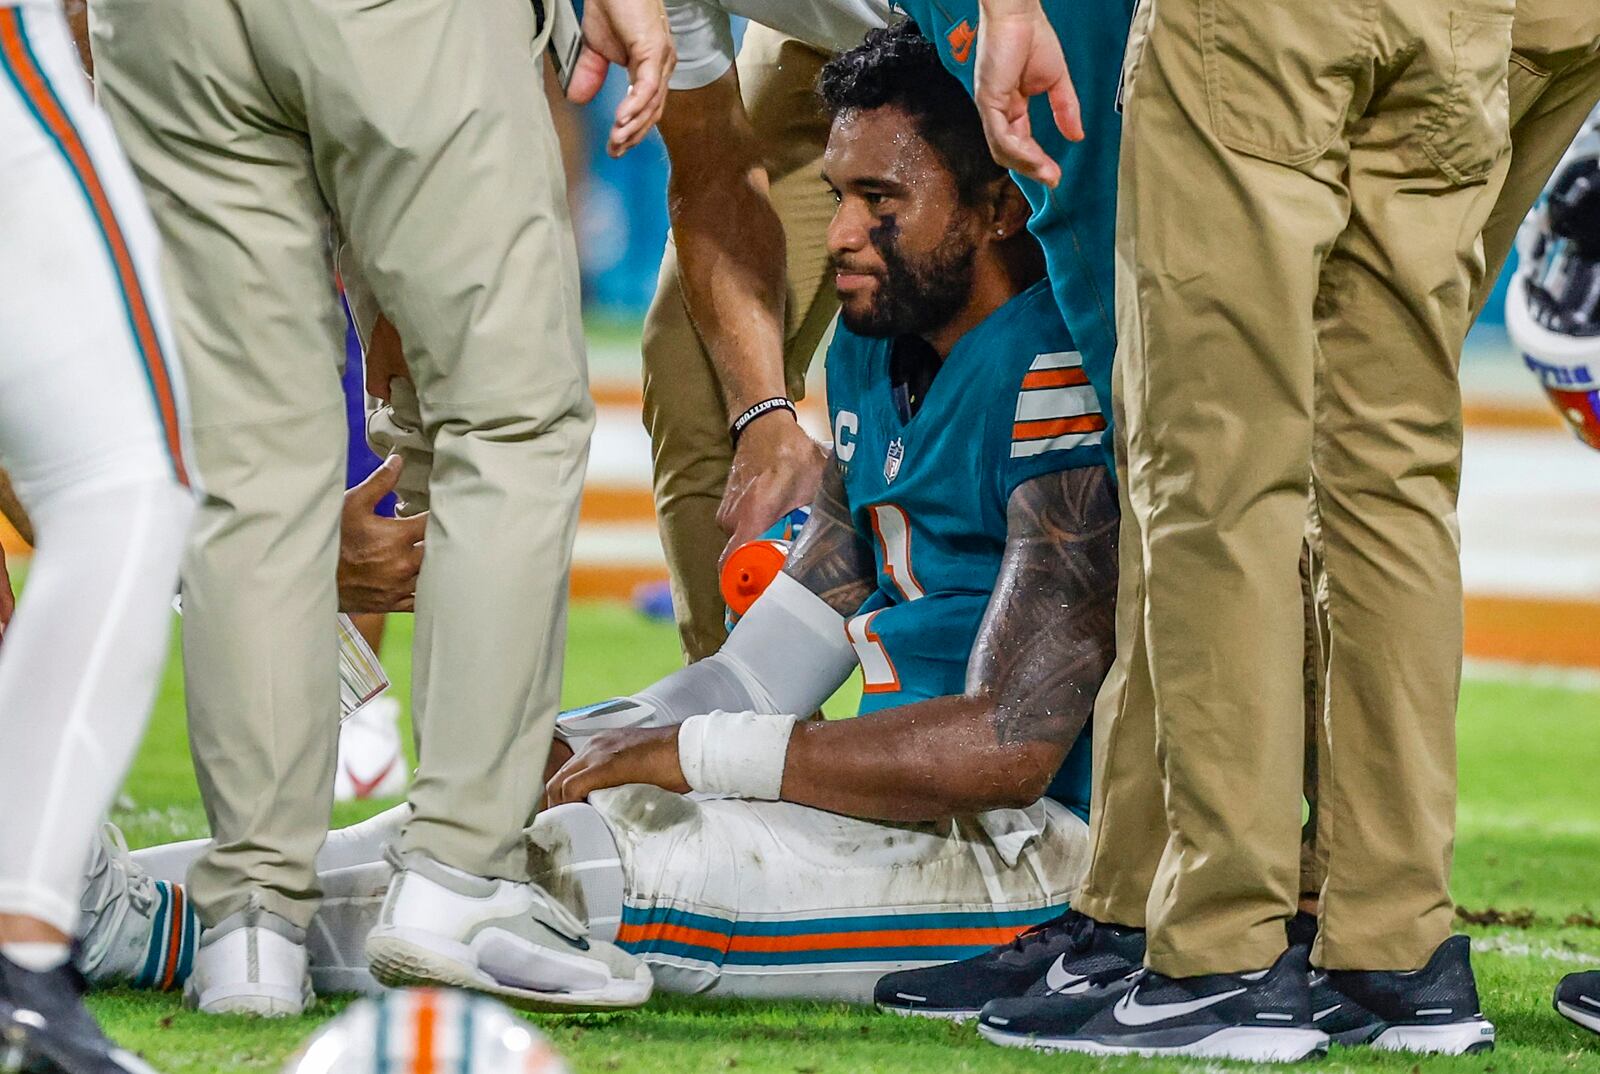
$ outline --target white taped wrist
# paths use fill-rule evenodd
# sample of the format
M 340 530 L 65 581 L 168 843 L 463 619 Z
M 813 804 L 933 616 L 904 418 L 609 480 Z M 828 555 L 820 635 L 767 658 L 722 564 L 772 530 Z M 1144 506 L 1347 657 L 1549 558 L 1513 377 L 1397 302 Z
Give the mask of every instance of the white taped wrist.
M 779 800 L 789 741 L 798 719 L 797 715 L 717 711 L 690 717 L 680 726 L 678 744 L 680 765 L 686 782 L 694 791 L 758 800 Z

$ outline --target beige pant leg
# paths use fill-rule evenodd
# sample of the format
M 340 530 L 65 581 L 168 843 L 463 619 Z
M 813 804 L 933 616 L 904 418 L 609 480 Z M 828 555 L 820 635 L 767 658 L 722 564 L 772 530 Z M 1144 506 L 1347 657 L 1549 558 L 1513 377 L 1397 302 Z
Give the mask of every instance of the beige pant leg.
M 674 248 L 669 245 L 643 332 L 644 421 L 652 440 L 655 504 L 672 582 L 674 604 L 684 653 L 692 662 L 717 650 L 726 636 L 717 567 L 727 536 L 715 520 L 733 458 L 725 408 L 710 359 L 684 305 Z M 837 299 L 827 272 L 826 229 L 835 207 L 818 175 L 829 126 L 815 97 L 815 80 L 826 55 L 772 30 L 752 23 L 736 63 L 747 110 L 766 155 L 773 202 L 786 238 L 787 281 L 784 361 L 788 391 L 795 400 L 804 396 L 806 371 L 837 308 Z
M 1520 48 L 1513 53 L 1509 75 L 1512 152 L 1504 167 L 1506 176 L 1484 232 L 1485 274 L 1473 297 L 1473 315 L 1481 310 L 1512 247 L 1519 226 L 1600 97 L 1600 40 L 1579 48 L 1550 54 Z
M 191 747 L 214 842 L 190 872 L 189 892 L 202 919 L 211 925 L 241 909 L 254 892 L 266 908 L 304 927 L 314 914 L 318 892 L 312 862 L 325 836 L 331 805 L 338 728 L 335 567 L 346 432 L 339 378 L 343 331 L 328 250 L 329 216 L 311 168 L 310 148 L 262 85 L 251 50 L 231 4 L 218 0 L 96 0 L 94 44 L 99 92 L 145 188 L 165 243 L 168 288 L 191 398 L 197 466 L 207 489 L 183 572 L 184 658 Z
M 1459 571 L 1439 537 L 1450 520 L 1450 404 L 1436 389 L 1439 350 L 1457 348 L 1475 271 L 1472 247 L 1484 217 L 1473 206 L 1502 147 L 1505 100 L 1493 96 L 1509 53 L 1510 3 L 1385 3 L 1372 8 L 1270 9 L 1244 3 L 1164 0 L 1129 91 L 1121 202 L 1133 237 L 1118 254 L 1133 265 L 1137 283 L 1119 297 L 1134 304 L 1128 348 L 1130 499 L 1142 529 L 1147 572 L 1146 617 L 1170 834 L 1149 902 L 1150 965 L 1173 976 L 1262 968 L 1280 954 L 1299 882 L 1299 802 L 1304 764 L 1304 620 L 1299 569 L 1315 431 L 1322 495 L 1332 631 L 1331 739 L 1335 744 L 1362 736 L 1425 740 L 1415 765 L 1393 764 L 1384 801 L 1417 805 L 1390 815 L 1422 814 L 1405 863 L 1386 856 L 1359 866 L 1347 857 L 1346 890 L 1389 894 L 1423 918 L 1402 925 L 1394 908 L 1381 918 L 1389 947 L 1371 940 L 1360 955 L 1383 966 L 1390 950 L 1412 951 L 1438 928 L 1435 905 L 1449 902 L 1435 868 L 1441 804 L 1454 790 L 1438 759 L 1452 756 L 1454 670 L 1459 660 Z M 1421 267 L 1391 283 L 1396 317 L 1324 379 L 1355 402 L 1367 387 L 1365 427 L 1329 436 L 1313 426 L 1320 330 L 1348 297 L 1323 280 L 1324 262 L 1364 190 L 1346 189 L 1346 115 L 1372 109 L 1349 129 L 1384 157 L 1363 164 L 1374 176 L 1388 171 L 1430 229 L 1433 278 Z M 1410 540 L 1436 561 L 1400 593 L 1384 591 L 1352 548 L 1377 558 Z M 1400 367 L 1395 380 L 1422 393 L 1412 409 L 1401 391 L 1386 408 L 1370 377 L 1378 365 Z M 1374 806 L 1337 793 L 1328 802 L 1344 833 L 1368 823 Z M 1371 522 L 1358 529 L 1345 497 L 1371 495 Z M 1342 436 L 1350 465 L 1337 465 L 1323 443 Z M 1330 891 L 1340 882 L 1339 844 L 1330 844 Z M 1365 646 L 1340 668 L 1340 636 Z M 1419 663 L 1426 690 L 1393 670 Z M 1399 487 L 1390 503 L 1375 492 L 1385 480 Z M 1342 622 L 1339 597 L 1358 593 Z M 1399 138 L 1404 123 L 1428 137 Z
M 1451 60 L 1433 74 L 1409 66 L 1381 105 L 1352 134 L 1348 173 L 1350 220 L 1325 264 L 1318 308 L 1319 369 L 1314 464 L 1328 592 L 1327 754 L 1319 784 L 1334 823 L 1318 834 L 1328 859 L 1315 964 L 1334 969 L 1419 969 L 1450 932 L 1455 911 L 1449 888 L 1456 808 L 1455 718 L 1462 649 L 1462 589 L 1456 504 L 1462 450 L 1458 361 L 1472 294 L 1484 271 L 1479 239 L 1497 194 L 1496 169 L 1510 149 L 1506 89 L 1512 6 L 1508 0 L 1455 7 L 1395 2 L 1389 23 L 1395 33 Z M 1430 81 L 1452 91 L 1452 106 L 1436 110 Z
M 1128 414 L 1128 500 L 1137 522 L 1146 574 L 1144 625 L 1156 702 L 1156 734 L 1169 832 L 1147 905 L 1150 966 L 1172 976 L 1259 969 L 1278 957 L 1297 894 L 1303 754 L 1303 617 L 1298 570 L 1310 477 L 1313 316 L 1322 256 L 1342 225 L 1337 153 L 1324 151 L 1341 129 L 1345 103 L 1314 92 L 1327 68 L 1355 52 L 1367 28 L 1343 9 L 1324 9 L 1324 19 L 1264 18 L 1252 3 L 1162 0 L 1127 86 L 1119 201 L 1119 264 L 1130 279 L 1118 289 L 1121 377 Z M 1251 57 L 1273 56 L 1273 75 L 1287 84 L 1311 83 L 1292 103 L 1249 82 Z M 1220 61 L 1235 78 L 1214 108 L 1206 74 Z M 1201 35 L 1203 11 L 1215 16 Z
M 400 333 L 417 392 L 422 432 L 429 446 L 427 555 L 418 586 L 412 693 L 420 766 L 409 796 L 414 810 L 400 844 L 477 875 L 525 879 L 528 865 L 520 834 L 537 801 L 559 695 L 571 550 L 593 416 L 583 352 L 576 260 L 559 153 L 543 87 L 533 10 L 524 0 L 414 0 L 403 5 L 350 6 L 283 0 L 251 9 L 249 22 L 278 96 L 305 110 L 319 180 L 332 201 L 363 281 Z
M 1093 720 L 1093 774 L 1090 815 L 1091 865 L 1073 906 L 1099 921 L 1143 928 L 1151 884 L 1167 839 L 1167 822 L 1155 734 L 1155 703 L 1150 679 L 1144 627 L 1145 585 L 1141 530 L 1129 499 L 1127 432 L 1130 414 L 1123 354 L 1125 341 L 1138 338 L 1138 325 L 1118 323 L 1119 349 L 1112 373 L 1112 405 L 1116 435 L 1115 460 L 1120 515 L 1116 658 L 1098 695 Z M 1149 31 L 1153 3 L 1143 0 L 1135 11 L 1124 65 L 1125 73 L 1133 70 Z M 1116 268 L 1118 291 L 1134 286 L 1131 264 L 1119 257 Z M 1131 241 L 1125 218 L 1118 218 L 1117 244 Z M 1131 311 L 1131 305 L 1119 304 L 1118 316 Z

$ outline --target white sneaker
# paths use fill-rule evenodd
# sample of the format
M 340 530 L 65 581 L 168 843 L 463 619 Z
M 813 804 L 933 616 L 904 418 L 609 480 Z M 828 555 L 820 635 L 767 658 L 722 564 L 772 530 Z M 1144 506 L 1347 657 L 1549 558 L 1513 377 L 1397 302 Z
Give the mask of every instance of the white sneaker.
M 321 904 L 307 931 L 307 948 L 313 985 L 319 995 L 346 993 L 378 994 L 384 990 L 372 976 L 365 949 L 367 938 L 379 922 L 384 901 L 394 873 L 393 867 L 385 860 L 319 872 L 318 882 L 324 892 Z
M 433 985 L 464 988 L 494 995 L 521 1009 L 561 1012 L 626 1008 L 642 1005 L 650 996 L 654 982 L 647 965 L 616 946 L 587 936 L 587 927 L 537 885 L 477 877 L 442 864 L 421 853 L 413 852 L 398 860 L 378 925 L 367 939 L 366 950 L 374 977 L 388 986 Z
M 342 801 L 400 796 L 405 792 L 408 782 L 407 764 L 398 724 L 401 706 L 395 698 L 379 697 L 357 710 L 343 723 L 340 734 L 335 789 L 335 800 Z
M 185 1004 L 204 1013 L 282 1017 L 302 1014 L 315 998 L 309 973 L 304 931 L 257 905 L 252 895 L 252 905 L 203 933 L 193 972 L 185 988 Z
M 155 880 L 131 858 L 122 832 L 107 821 L 94 845 L 80 902 L 80 919 L 75 964 L 86 980 L 95 985 L 123 983 L 138 988 L 166 990 L 183 986 L 192 968 L 200 925 L 181 885 Z

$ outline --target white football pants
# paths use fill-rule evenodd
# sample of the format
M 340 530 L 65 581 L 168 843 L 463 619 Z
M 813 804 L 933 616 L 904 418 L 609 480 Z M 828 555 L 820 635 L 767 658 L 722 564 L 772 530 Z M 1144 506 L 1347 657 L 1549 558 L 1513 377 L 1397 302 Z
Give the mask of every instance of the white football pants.
M 34 524 L 36 544 L 24 596 L 0 645 L 0 910 L 36 918 L 71 935 L 76 923 L 83 869 L 98 822 L 113 798 L 143 732 L 164 660 L 179 562 L 194 506 L 184 453 L 185 400 L 158 280 L 157 236 L 133 177 L 90 93 L 57 0 L 0 3 L 0 458 Z
M 593 936 L 618 943 L 647 961 L 659 986 L 668 992 L 870 1002 L 874 983 L 887 972 L 967 958 L 1063 911 L 1080 884 L 1088 863 L 1088 826 L 1055 802 L 1039 803 L 1040 829 L 1024 845 L 1001 851 L 975 821 L 899 825 L 860 820 L 788 803 L 686 797 L 641 784 L 596 793 L 589 802 L 541 812 L 526 834 L 544 865 L 534 879 L 588 922 Z M 391 873 L 382 848 L 396 840 L 406 817 L 403 806 L 331 835 L 316 863 L 326 897 L 307 934 L 318 992 L 368 990 L 363 942 L 377 918 Z M 134 858 L 157 878 L 177 882 L 206 845 L 198 840 L 135 852 Z

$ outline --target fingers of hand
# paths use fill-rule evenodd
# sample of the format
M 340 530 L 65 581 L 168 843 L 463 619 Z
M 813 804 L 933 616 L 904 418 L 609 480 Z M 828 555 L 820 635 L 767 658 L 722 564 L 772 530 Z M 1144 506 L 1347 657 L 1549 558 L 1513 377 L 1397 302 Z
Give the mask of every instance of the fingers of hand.
M 567 88 L 566 97 L 575 104 L 586 104 L 593 100 L 603 85 L 609 66 L 609 60 L 586 43 L 574 67 L 574 71 Z
M 398 455 L 390 455 L 365 479 L 346 494 L 346 502 L 355 504 L 368 511 L 380 500 L 395 488 L 403 468 L 403 462 Z

